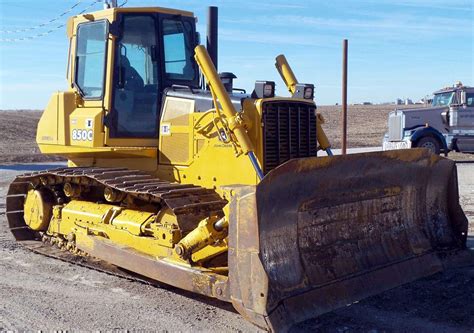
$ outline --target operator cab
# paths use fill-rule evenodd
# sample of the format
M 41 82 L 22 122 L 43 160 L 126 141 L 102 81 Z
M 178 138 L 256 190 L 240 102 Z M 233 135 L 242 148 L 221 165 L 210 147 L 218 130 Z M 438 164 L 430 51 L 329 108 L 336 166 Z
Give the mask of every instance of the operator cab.
M 107 112 L 104 118 L 104 123 L 108 131 L 108 137 L 112 139 L 129 138 L 137 138 L 150 139 L 158 137 L 159 119 L 163 90 L 174 85 L 180 85 L 199 88 L 199 73 L 194 57 L 194 48 L 198 44 L 195 27 L 195 18 L 191 16 L 152 12 L 123 11 L 116 9 L 116 17 L 112 24 L 105 19 L 89 22 L 79 23 L 77 30 L 74 84 L 85 102 L 96 100 L 104 100 L 104 108 Z
M 462 82 L 458 82 L 452 87 L 448 87 L 435 92 L 432 104 L 433 107 L 445 107 L 450 106 L 467 104 L 467 106 L 472 106 L 473 98 L 472 100 L 473 95 L 472 94 L 467 87 L 463 86 Z

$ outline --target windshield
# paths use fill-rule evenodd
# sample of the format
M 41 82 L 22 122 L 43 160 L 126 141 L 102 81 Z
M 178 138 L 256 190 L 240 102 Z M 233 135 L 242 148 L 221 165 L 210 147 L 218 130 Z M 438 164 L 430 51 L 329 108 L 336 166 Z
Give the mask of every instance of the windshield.
M 436 94 L 434 97 L 432 106 L 447 106 L 451 104 L 454 96 L 454 92 L 447 92 L 449 93 Z

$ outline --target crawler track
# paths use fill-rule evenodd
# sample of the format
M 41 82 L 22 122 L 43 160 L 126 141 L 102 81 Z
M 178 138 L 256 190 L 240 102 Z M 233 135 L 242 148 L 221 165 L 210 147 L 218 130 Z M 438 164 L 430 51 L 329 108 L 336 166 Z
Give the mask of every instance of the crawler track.
M 44 241 L 43 235 L 28 228 L 23 217 L 23 207 L 28 190 L 46 184 L 61 185 L 67 182 L 87 186 L 110 187 L 117 191 L 123 192 L 139 200 L 170 208 L 176 215 L 183 219 L 195 219 L 199 216 L 219 211 L 226 205 L 227 201 L 223 200 L 215 191 L 203 188 L 198 186 L 173 183 L 158 179 L 142 171 L 119 168 L 62 168 L 37 172 L 27 173 L 16 177 L 9 187 L 6 200 L 6 214 L 10 230 L 18 242 L 30 250 L 36 253 L 124 278 L 145 283 L 157 284 L 148 279 L 120 269 L 101 260 L 88 256 L 78 256 Z

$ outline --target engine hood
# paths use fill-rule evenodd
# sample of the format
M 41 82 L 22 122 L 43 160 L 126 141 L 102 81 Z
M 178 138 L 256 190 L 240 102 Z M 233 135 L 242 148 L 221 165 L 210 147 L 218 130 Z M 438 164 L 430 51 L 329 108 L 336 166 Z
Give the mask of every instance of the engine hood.
M 172 87 L 165 90 L 164 96 L 184 98 L 187 99 L 191 99 L 195 101 L 195 112 L 205 112 L 213 108 L 214 108 L 213 101 L 211 93 L 207 90 L 195 89 L 179 86 L 181 87 Z M 251 97 L 249 94 L 243 93 L 233 93 L 229 95 L 232 103 L 238 112 L 242 109 L 242 104 L 244 100 Z
M 445 121 L 442 116 L 442 113 L 449 110 L 449 106 L 445 106 L 441 107 L 426 107 L 410 109 L 398 110 L 392 112 L 403 116 L 404 124 L 402 125 L 404 129 L 409 129 L 428 125 L 435 128 L 441 132 L 445 132 L 447 124 L 446 125 Z
M 424 107 L 408 109 L 398 109 L 393 112 L 400 112 L 405 114 L 406 115 L 414 114 L 419 113 L 432 112 L 436 112 L 440 113 L 444 111 L 449 109 L 449 106 L 438 106 L 434 107 Z

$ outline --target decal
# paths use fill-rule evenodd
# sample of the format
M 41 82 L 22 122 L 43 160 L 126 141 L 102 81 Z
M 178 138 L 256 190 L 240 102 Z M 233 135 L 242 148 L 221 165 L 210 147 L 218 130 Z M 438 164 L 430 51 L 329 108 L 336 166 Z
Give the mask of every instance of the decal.
M 92 129 L 93 127 L 93 119 L 91 118 L 89 118 L 85 120 L 85 127 L 88 129 Z
M 93 139 L 93 131 L 91 130 L 85 130 L 77 129 L 73 129 L 72 132 L 72 140 L 77 141 L 92 141 Z
M 160 134 L 164 136 L 168 136 L 171 135 L 171 124 L 169 123 L 162 123 L 160 127 Z

